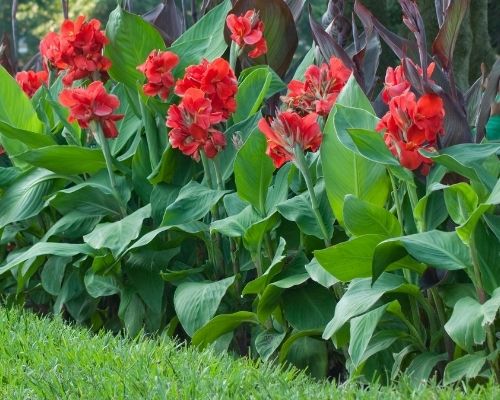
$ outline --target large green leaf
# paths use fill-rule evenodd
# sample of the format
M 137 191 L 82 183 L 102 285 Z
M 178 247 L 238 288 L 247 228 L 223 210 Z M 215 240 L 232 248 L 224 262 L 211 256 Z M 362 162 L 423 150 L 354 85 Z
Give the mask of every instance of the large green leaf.
M 260 356 L 263 361 L 268 361 L 278 348 L 281 344 L 286 335 L 286 331 L 281 333 L 274 331 L 262 331 L 255 339 L 255 347 Z
M 228 191 L 213 190 L 194 181 L 192 181 L 181 189 L 175 202 L 168 206 L 165 211 L 163 218 L 162 226 L 183 224 L 198 220 L 205 216 L 209 211 Z
M 468 354 L 448 363 L 444 371 L 443 384 L 446 385 L 462 380 L 463 378 L 470 379 L 474 378 L 478 376 L 487 360 L 487 358 L 483 352 L 477 352 L 473 354 Z
M 486 338 L 486 330 L 487 326 L 493 323 L 500 307 L 500 288 L 497 288 L 493 293 L 491 298 L 482 305 L 476 300 L 470 297 L 465 297 L 459 300 L 454 306 L 452 315 L 444 327 L 446 331 L 456 344 L 471 353 L 475 346 L 483 344 Z
M 406 373 L 410 378 L 414 386 L 418 386 L 428 381 L 432 372 L 437 364 L 442 361 L 445 361 L 449 356 L 445 353 L 432 353 L 426 352 L 418 355 L 414 358 L 406 370 Z
M 0 275 L 29 259 L 44 255 L 54 255 L 64 257 L 71 257 L 80 254 L 92 255 L 96 254 L 96 250 L 95 250 L 86 244 L 53 243 L 52 243 L 48 242 L 39 242 L 22 253 L 17 253 L 4 265 L 0 267 Z
M 201 347 L 204 347 L 213 342 L 226 333 L 231 332 L 243 323 L 251 323 L 258 324 L 258 320 L 256 314 L 248 311 L 241 311 L 231 314 L 222 314 L 215 317 L 202 327 L 196 331 L 192 337 L 192 343 Z
M 393 274 L 385 273 L 372 285 L 370 278 L 355 279 L 351 282 L 345 294 L 339 301 L 335 309 L 334 317 L 328 324 L 323 333 L 323 339 L 329 339 L 352 318 L 362 314 L 371 309 L 371 308 L 386 292 L 403 292 L 411 294 L 419 294 L 419 288 L 413 285 L 407 284 L 403 277 Z
M 454 270 L 465 269 L 469 268 L 472 264 L 468 248 L 463 243 L 455 232 L 445 232 L 434 230 L 432 231 L 394 238 L 386 240 L 378 245 L 375 251 L 373 258 L 372 272 L 374 281 L 378 278 L 383 271 L 392 263 L 402 258 L 407 254 L 409 254 L 419 261 L 439 269 Z
M 17 178 L 7 190 L 0 196 L 0 228 L 10 223 L 27 219 L 37 215 L 44 207 L 44 199 L 53 189 L 55 176 L 49 171 L 42 169 L 36 169 L 27 172 Z
M 298 41 L 297 32 L 293 16 L 289 8 L 283 0 L 237 0 L 231 12 L 237 15 L 242 15 L 248 10 L 255 10 L 264 24 L 264 36 L 267 42 L 268 51 L 265 56 L 262 56 L 256 59 L 252 59 L 243 54 L 243 65 L 269 64 L 280 76 L 284 76 L 287 71 L 297 47 Z M 229 32 L 226 28 L 226 38 L 229 43 Z
M 192 337 L 196 331 L 208 323 L 217 310 L 228 288 L 233 284 L 235 277 L 233 276 L 220 281 L 212 282 L 189 282 L 183 283 L 177 287 L 174 296 L 174 307 L 180 322 L 187 334 Z
M 105 296 L 110 296 L 116 294 L 120 292 L 120 285 L 116 278 L 112 275 L 99 275 L 95 273 L 91 268 L 85 273 L 84 281 L 86 289 L 90 296 L 94 298 L 99 298 Z
M 466 183 L 462 182 L 448 187 L 444 190 L 444 198 L 447 210 L 455 224 L 464 224 L 476 208 L 478 204 L 478 196 L 472 187 Z
M 41 283 L 44 290 L 50 294 L 56 296 L 58 295 L 61 289 L 62 284 L 67 265 L 71 264 L 71 257 L 50 256 L 45 263 L 42 270 L 40 277 Z
M 329 200 L 337 220 L 342 224 L 344 223 L 343 211 L 344 197 L 350 193 L 358 198 L 382 207 L 386 202 L 389 191 L 389 183 L 385 166 L 367 159 L 353 152 L 342 144 L 338 137 L 349 128 L 357 128 L 374 129 L 377 120 L 375 116 L 364 110 L 357 108 L 350 108 L 337 103 L 330 114 L 325 126 L 323 142 L 321 148 L 321 157 L 326 188 Z M 346 93 L 345 87 L 342 93 Z
M 101 150 L 75 146 L 67 146 L 56 145 L 52 146 L 37 148 L 17 155 L 13 159 L 18 159 L 36 167 L 44 168 L 57 173 L 70 175 L 88 173 L 92 174 L 106 167 L 105 161 Z
M 328 289 L 340 281 L 324 269 L 314 257 L 313 258 L 305 267 L 305 268 L 312 280 L 318 283 L 324 287 Z
M 333 316 L 335 307 L 335 296 L 331 291 L 314 282 L 309 283 L 288 289 L 282 294 L 284 316 L 290 325 L 297 330 L 323 329 Z
M 272 75 L 269 69 L 262 67 L 264 68 L 257 68 L 246 77 L 239 86 L 237 96 L 236 94 L 237 109 L 233 116 L 234 122 L 239 122 L 254 114 L 259 110 L 262 103 L 263 102 L 272 82 Z
M 323 379 L 326 377 L 328 366 L 328 354 L 326 342 L 305 335 L 296 339 L 290 346 L 287 351 L 286 360 L 299 369 L 307 369 L 309 374 L 318 379 Z
M 252 206 L 249 205 L 239 213 L 220 220 L 214 221 L 210 226 L 210 230 L 218 232 L 226 236 L 233 237 L 242 237 L 245 233 L 252 225 L 261 220 L 259 216 Z
M 4 137 L 22 143 L 26 148 L 30 148 L 32 149 L 49 146 L 56 144 L 54 140 L 51 136 L 40 133 L 35 132 L 13 127 L 13 126 L 3 121 L 0 121 L 0 134 Z M 11 155 L 15 155 L 21 152 L 10 152 Z
M 349 232 L 355 236 L 359 236 L 367 234 L 375 234 L 384 235 L 389 237 L 400 236 L 402 233 L 400 224 L 396 217 L 384 208 L 375 205 L 366 201 L 361 200 L 351 195 L 345 197 L 343 213 L 344 217 L 344 223 Z
M 202 49 L 201 56 L 209 60 L 222 56 L 227 47 L 224 37 L 225 20 L 228 13 L 231 8 L 231 0 L 224 0 L 224 2 L 213 9 L 204 16 L 194 25 L 185 32 L 173 43 L 172 47 L 176 48 L 195 49 L 195 50 Z M 178 55 L 182 58 L 182 52 Z
M 144 219 L 149 218 L 151 214 L 151 205 L 150 204 L 139 209 L 133 213 L 118 221 L 111 223 L 104 223 L 97 225 L 93 231 L 83 237 L 84 242 L 96 249 L 100 249 L 105 248 L 109 249 L 116 258 L 127 248 L 131 241 L 135 240 L 139 235 L 141 231 Z
M 277 205 L 278 212 L 285 218 L 290 221 L 296 222 L 301 231 L 305 234 L 314 236 L 320 239 L 323 239 L 323 235 L 319 227 L 314 213 L 311 204 L 309 193 L 306 191 L 299 195 L 291 198 Z M 316 195 L 319 200 L 320 213 L 322 214 L 328 233 L 329 237 L 331 237 L 333 233 L 333 226 L 334 222 L 332 213 L 328 205 L 328 200 L 324 188 L 324 182 L 322 179 L 317 186 L 314 188 Z
M 275 169 L 271 160 L 265 153 L 266 147 L 266 139 L 260 132 L 254 131 L 237 154 L 234 166 L 235 181 L 238 195 L 256 208 L 264 216 L 266 211 L 265 206 L 267 192 Z
M 136 68 L 144 62 L 151 51 L 155 49 L 165 50 L 165 44 L 160 34 L 152 25 L 145 21 L 140 16 L 129 13 L 118 6 L 109 16 L 108 22 L 106 26 L 106 34 L 110 42 L 105 48 L 105 55 L 110 58 L 112 65 L 109 71 L 110 76 L 117 81 L 124 83 L 135 91 L 137 81 L 143 82 L 144 76 Z
M 372 261 L 375 250 L 378 244 L 387 239 L 387 236 L 378 234 L 366 234 L 338 244 L 325 249 L 315 251 L 314 256 L 322 267 L 340 281 L 347 282 L 353 279 L 358 278 L 370 277 L 372 273 Z
M 13 128 L 36 133 L 41 133 L 43 130 L 42 122 L 38 119 L 36 112 L 29 99 L 24 93 L 13 77 L 0 65 L 0 121 Z M 9 155 L 14 155 L 26 150 L 26 146 L 21 142 L 3 135 L 5 131 L 5 126 L 3 123 L 0 127 L 0 143 Z

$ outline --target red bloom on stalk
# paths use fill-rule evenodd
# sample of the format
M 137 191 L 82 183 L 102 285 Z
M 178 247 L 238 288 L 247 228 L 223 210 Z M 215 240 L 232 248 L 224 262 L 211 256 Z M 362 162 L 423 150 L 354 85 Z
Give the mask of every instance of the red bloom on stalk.
M 320 128 L 317 122 L 317 114 L 311 113 L 303 117 L 294 112 L 288 111 L 283 112 L 279 112 L 276 117 L 269 122 L 264 117 L 260 120 L 258 126 L 260 130 L 265 136 L 267 140 L 267 147 L 266 154 L 271 157 L 276 168 L 281 167 L 284 163 L 295 160 L 294 153 L 296 146 L 300 147 L 301 151 L 318 151 L 322 140 L 322 136 Z
M 227 120 L 231 114 L 236 110 L 236 105 L 235 96 L 237 92 L 237 80 L 235 75 L 228 62 L 221 58 L 216 58 L 213 62 L 209 62 L 204 58 L 200 64 L 187 67 L 184 78 L 177 81 L 175 88 L 175 93 L 180 96 L 183 97 L 190 88 L 194 88 L 202 90 L 207 98 L 211 101 L 211 106 L 214 113 L 222 113 L 222 120 Z
M 293 109 L 303 114 L 314 112 L 322 116 L 327 116 L 336 101 L 337 97 L 349 78 L 351 71 L 344 65 L 340 59 L 333 56 L 328 64 L 324 63 L 320 66 L 312 65 L 306 69 L 304 82 L 297 80 L 293 80 L 289 83 L 287 95 L 282 97 L 283 102 Z
M 174 84 L 174 79 L 172 71 L 179 63 L 179 58 L 176 54 L 169 51 L 164 52 L 157 50 L 153 50 L 148 56 L 145 62 L 136 68 L 145 75 L 148 81 L 143 87 L 144 93 L 148 96 L 154 96 L 159 95 L 163 100 L 167 99 Z
M 103 31 L 100 30 L 100 22 L 95 19 L 86 22 L 84 16 L 80 16 L 74 21 L 70 20 L 66 20 L 61 24 L 60 34 L 52 32 L 46 35 L 42 40 L 40 44 L 40 52 L 45 63 L 50 67 L 60 70 L 66 70 L 67 72 L 63 79 L 63 83 L 68 86 L 78 79 L 89 78 L 96 80 L 102 77 L 107 78 L 107 71 L 111 65 L 111 61 L 102 55 L 103 47 L 109 42 Z
M 97 81 L 92 83 L 86 88 L 64 89 L 60 94 L 59 99 L 62 104 L 70 109 L 70 113 L 68 120 L 71 122 L 77 121 L 81 128 L 89 128 L 90 123 L 93 121 L 100 124 L 103 130 L 105 138 L 115 138 L 118 134 L 115 122 L 125 117 L 120 114 L 112 114 L 120 105 L 119 99 L 115 95 L 111 95 L 107 93 L 102 82 Z
M 407 91 L 402 94 L 391 99 L 389 103 L 389 110 L 379 122 L 376 129 L 380 131 L 385 130 L 384 139 L 389 149 L 400 161 L 403 166 L 411 170 L 420 169 L 422 174 L 427 175 L 432 161 L 419 153 L 419 149 L 433 150 L 437 145 L 438 135 L 443 134 L 443 126 L 445 113 L 442 99 L 434 94 L 425 94 L 417 101 L 415 95 L 411 92 Z
M 35 93 L 43 84 L 47 82 L 48 77 L 48 73 L 45 71 L 40 71 L 36 72 L 31 70 L 27 71 L 22 71 L 17 73 L 15 77 L 17 82 L 27 96 L 31 98 Z
M 180 151 L 198 161 L 200 158 L 200 150 L 204 151 L 208 158 L 212 158 L 216 156 L 218 152 L 224 148 L 226 144 L 226 140 L 223 133 L 211 126 L 223 120 L 222 113 L 213 110 L 210 100 L 205 97 L 205 93 L 201 90 L 196 88 L 188 88 L 180 104 L 170 106 L 166 123 L 168 127 L 172 128 L 169 133 L 169 140 L 173 148 L 178 148 Z
M 230 38 L 242 49 L 248 46 L 252 46 L 254 48 L 247 54 L 251 58 L 257 58 L 267 53 L 267 43 L 264 34 L 264 23 L 259 18 L 258 14 L 253 10 L 249 10 L 243 15 L 237 16 L 234 14 L 229 14 L 226 19 L 227 26 L 231 33 Z
M 406 79 L 403 68 L 401 65 L 395 68 L 389 67 L 386 72 L 384 88 L 382 91 L 382 100 L 387 104 L 389 104 L 390 100 L 395 97 L 401 95 L 407 91 L 411 88 L 411 83 Z M 435 69 L 435 63 L 430 63 L 427 69 L 427 76 L 430 77 Z M 422 68 L 419 66 L 415 66 L 421 77 L 423 74 Z

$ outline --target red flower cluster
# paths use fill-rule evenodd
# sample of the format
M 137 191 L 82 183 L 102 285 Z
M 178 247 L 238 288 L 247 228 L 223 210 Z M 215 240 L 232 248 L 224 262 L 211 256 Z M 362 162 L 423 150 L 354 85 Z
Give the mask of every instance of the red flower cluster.
M 169 133 L 170 142 L 173 148 L 177 148 L 185 154 L 198 161 L 200 158 L 200 150 L 204 151 L 208 158 L 212 158 L 216 156 L 219 151 L 225 147 L 226 143 L 225 135 L 211 126 L 222 121 L 223 117 L 221 112 L 214 111 L 210 100 L 206 97 L 204 92 L 197 88 L 190 88 L 185 91 L 182 102 L 178 105 L 171 105 L 168 111 L 168 117 L 166 123 L 168 127 L 172 128 Z
M 379 131 L 384 131 L 384 140 L 389 149 L 400 161 L 401 165 L 411 170 L 419 169 L 424 176 L 428 174 L 432 160 L 420 154 L 418 149 L 434 150 L 437 145 L 438 135 L 444 133 L 443 126 L 445 113 L 442 99 L 437 94 L 425 94 L 417 100 L 415 94 L 410 91 L 411 84 L 405 80 L 401 66 L 393 70 L 388 71 L 386 77 L 386 85 L 382 95 L 383 100 L 389 104 L 389 110 L 379 122 L 376 128 Z M 434 67 L 432 63 L 427 73 L 431 74 Z
M 174 79 L 172 71 L 179 63 L 179 58 L 176 54 L 169 51 L 162 52 L 158 50 L 154 50 L 149 55 L 146 61 L 136 68 L 146 76 L 148 82 L 143 86 L 144 92 L 147 96 L 154 96 L 159 95 L 163 100 L 167 99 L 174 84 Z
M 389 104 L 390 100 L 394 97 L 398 96 L 409 90 L 411 86 L 410 82 L 405 78 L 403 67 L 400 65 L 395 68 L 389 67 L 386 72 L 384 88 L 382 92 L 382 100 L 387 104 Z M 427 69 L 427 76 L 431 76 L 435 68 L 435 63 L 430 63 Z M 423 73 L 421 66 L 415 66 L 421 77 Z
M 266 154 L 271 157 L 276 168 L 281 167 L 284 163 L 294 160 L 294 152 L 297 145 L 301 150 L 314 152 L 318 150 L 322 140 L 322 136 L 320 128 L 317 122 L 317 114 L 311 113 L 303 117 L 294 112 L 288 111 L 284 112 L 279 112 L 275 118 L 269 122 L 263 117 L 259 122 L 258 127 L 265 136 L 268 144 Z
M 237 92 L 237 80 L 234 72 L 227 61 L 221 58 L 217 58 L 211 63 L 204 58 L 200 64 L 187 67 L 184 78 L 176 82 L 175 93 L 179 96 L 184 96 L 189 88 L 194 88 L 202 90 L 211 103 L 212 110 L 217 113 L 222 113 L 223 120 L 227 120 L 231 114 L 236 110 L 236 103 L 235 96 Z
M 349 78 L 351 71 L 344 65 L 340 59 L 333 56 L 328 64 L 324 63 L 320 66 L 312 65 L 308 67 L 305 73 L 305 81 L 293 80 L 289 83 L 287 95 L 282 97 L 282 101 L 291 108 L 302 114 L 314 112 L 322 116 L 327 116 L 336 101 L 337 97 Z
M 59 100 L 62 104 L 70 109 L 70 114 L 68 120 L 71 122 L 77 121 L 81 128 L 89 128 L 90 123 L 93 121 L 100 124 L 106 138 L 115 138 L 118 134 L 115 122 L 125 117 L 120 114 L 112 114 L 119 107 L 120 103 L 116 96 L 108 94 L 102 82 L 97 81 L 92 83 L 86 88 L 65 89 L 60 93 Z
M 229 14 L 226 20 L 227 26 L 231 33 L 231 39 L 242 49 L 252 45 L 253 49 L 247 53 L 250 58 L 257 58 L 267 53 L 267 43 L 264 34 L 264 23 L 259 18 L 258 14 L 253 10 L 249 10 L 243 15 L 237 16 L 234 14 Z
M 100 30 L 100 22 L 95 19 L 86 22 L 84 16 L 80 16 L 74 21 L 70 20 L 66 20 L 61 24 L 60 34 L 52 32 L 46 35 L 42 40 L 40 44 L 40 52 L 45 64 L 49 67 L 54 68 L 60 71 L 65 70 L 67 71 L 63 79 L 64 85 L 69 86 L 76 80 L 90 77 L 91 79 L 96 80 L 103 78 L 107 78 L 107 71 L 111 65 L 111 61 L 102 55 L 103 46 L 109 42 L 103 31 Z
M 19 85 L 26 94 L 30 99 L 40 87 L 45 83 L 47 83 L 48 77 L 48 73 L 45 71 L 40 71 L 36 72 L 31 70 L 27 71 L 21 71 L 16 74 L 15 78 Z

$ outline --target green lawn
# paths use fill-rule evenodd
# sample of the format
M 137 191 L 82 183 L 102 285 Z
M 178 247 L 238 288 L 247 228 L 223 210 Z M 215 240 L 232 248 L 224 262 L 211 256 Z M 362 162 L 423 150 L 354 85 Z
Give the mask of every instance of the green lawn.
M 465 392 L 430 387 L 423 390 L 402 384 L 394 388 L 373 387 L 368 391 L 352 385 L 338 387 L 327 382 L 319 383 L 312 380 L 304 374 L 291 370 L 282 370 L 271 365 L 217 355 L 210 351 L 202 351 L 177 345 L 170 340 L 154 340 L 142 339 L 131 341 L 105 334 L 94 335 L 83 329 L 69 326 L 59 320 L 41 319 L 28 313 L 0 308 L 0 399 L 239 399 L 407 399 L 411 398 L 434 399 L 449 399 L 500 398 L 500 389 L 491 385 L 486 388 Z

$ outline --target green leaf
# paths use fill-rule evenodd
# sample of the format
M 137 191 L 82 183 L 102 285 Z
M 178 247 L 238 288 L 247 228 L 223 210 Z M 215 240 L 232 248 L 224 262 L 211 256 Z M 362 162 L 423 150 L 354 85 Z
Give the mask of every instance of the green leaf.
M 477 182 L 482 182 L 487 188 L 492 189 L 497 182 L 497 176 L 492 174 L 482 165 L 487 158 L 500 153 L 500 143 L 486 143 L 484 144 L 459 144 L 442 149 L 437 152 L 430 152 L 419 150 L 423 155 L 432 159 L 438 164 L 445 166 L 450 171 L 456 172 L 465 177 Z
M 13 77 L 0 65 L 0 121 L 4 123 L 0 125 L 0 143 L 9 155 L 14 155 L 26 150 L 26 146 L 22 142 L 12 139 L 7 136 L 9 130 L 13 128 L 40 134 L 42 136 L 43 127 L 29 99 L 24 93 Z M 21 131 L 16 134 L 22 134 Z
M 35 149 L 16 155 L 13 159 L 18 159 L 36 167 L 44 168 L 57 173 L 69 175 L 74 175 L 86 173 L 94 173 L 107 167 L 101 150 L 75 146 L 69 146 L 53 145 L 55 146 L 43 147 Z
M 203 348 L 217 339 L 226 333 L 231 332 L 244 323 L 251 323 L 258 324 L 258 320 L 256 314 L 246 311 L 240 311 L 232 314 L 222 314 L 215 317 L 202 327 L 196 331 L 192 337 L 192 344 Z
M 109 215 L 117 218 L 121 217 L 121 211 L 117 200 L 110 188 L 100 184 L 86 181 L 85 183 L 76 185 L 64 190 L 59 191 L 47 201 L 49 205 L 57 210 L 62 214 L 67 214 L 73 212 L 78 212 L 90 216 L 102 216 Z
M 324 329 L 326 325 L 333 317 L 335 306 L 335 296 L 331 291 L 314 282 L 309 282 L 307 284 L 291 288 L 285 291 L 282 296 L 283 302 L 283 310 L 285 318 L 292 327 L 297 330 Z
M 200 184 L 195 181 L 191 181 L 181 189 L 175 202 L 168 206 L 165 211 L 162 222 L 162 226 L 171 225 L 176 225 L 183 224 L 198 220 L 205 216 L 210 210 L 228 191 L 214 190 Z
M 10 223 L 24 220 L 32 217 L 38 214 L 44 207 L 44 199 L 53 189 L 55 176 L 49 171 L 41 169 L 36 169 L 27 172 L 16 179 L 7 189 L 0 198 L 0 228 Z
M 387 239 L 387 236 L 376 234 L 369 234 L 357 237 L 322 250 L 315 250 L 314 256 L 322 267 L 337 279 L 343 282 L 347 282 L 353 279 L 358 278 L 370 277 L 372 273 L 372 263 L 375 250 L 378 244 Z
M 444 193 L 444 198 L 447 210 L 455 224 L 464 224 L 476 208 L 478 204 L 478 197 L 476 193 L 469 184 L 462 182 L 445 188 Z
M 174 42 L 172 47 L 180 48 L 182 44 L 186 48 L 190 47 L 198 51 L 200 47 L 204 51 L 200 55 L 210 61 L 221 56 L 226 51 L 227 47 L 224 37 L 225 19 L 232 6 L 230 0 L 226 0 L 222 3 L 215 7 L 185 32 Z M 182 54 L 178 54 L 180 55 L 182 59 Z
M 349 128 L 338 137 L 344 145 L 350 149 L 368 159 L 385 165 L 398 167 L 401 165 L 389 150 L 383 139 L 382 134 L 373 130 L 354 128 Z
M 487 294 L 491 295 L 496 288 L 500 287 L 500 266 L 498 261 L 500 256 L 500 240 L 488 229 L 486 224 L 481 220 L 477 225 L 473 235 L 474 235 L 473 240 L 474 249 L 482 280 L 483 287 Z
M 473 354 L 468 354 L 448 363 L 444 371 L 443 384 L 446 385 L 457 382 L 463 379 L 463 378 L 470 379 L 474 378 L 479 375 L 487 359 L 483 352 L 477 352 Z
M 285 290 L 295 286 L 297 286 L 307 281 L 309 278 L 308 274 L 299 274 L 290 276 L 268 284 L 261 296 L 257 308 L 257 314 L 260 322 L 264 323 L 277 306 L 282 294 Z
M 117 259 L 123 253 L 130 243 L 138 237 L 141 231 L 144 219 L 149 218 L 151 214 L 151 205 L 149 204 L 122 219 L 116 222 L 110 223 L 104 223 L 97 225 L 93 231 L 83 237 L 84 242 L 98 250 L 104 248 L 108 248 Z
M 465 297 L 459 300 L 454 306 L 452 315 L 444 327 L 447 333 L 457 345 L 471 353 L 476 345 L 482 345 L 486 338 L 486 327 L 494 322 L 497 313 L 500 306 L 500 288 L 497 288 L 490 299 L 483 304 L 481 304 L 476 300 L 470 297 Z
M 359 128 L 374 129 L 377 120 L 375 116 L 364 110 L 356 108 L 348 108 L 342 105 L 337 101 L 325 125 L 323 142 L 321 148 L 321 157 L 327 194 L 333 211 L 337 219 L 342 225 L 344 222 L 343 211 L 344 197 L 350 193 L 358 198 L 382 207 L 386 202 L 389 191 L 389 182 L 386 172 L 385 166 L 374 162 L 356 154 L 344 146 L 339 139 L 340 135 L 349 128 L 354 127 Z
M 243 237 L 248 228 L 257 222 L 261 219 L 253 207 L 249 205 L 244 210 L 239 213 L 220 220 L 217 220 L 211 223 L 210 228 L 210 232 L 218 232 L 226 236 L 233 237 Z
M 440 189 L 447 187 L 440 184 L 438 184 L 428 188 L 428 193 L 420 199 L 413 211 L 414 218 L 418 231 L 422 232 L 435 229 L 445 221 L 448 217 L 443 193 Z
M 0 134 L 4 137 L 9 139 L 13 141 L 17 141 L 23 144 L 25 149 L 32 149 L 54 145 L 57 144 L 52 137 L 48 135 L 42 133 L 24 130 L 25 129 L 16 128 L 3 121 L 0 121 Z M 14 156 L 21 153 L 23 151 L 13 152 L 9 152 L 9 154 Z
M 261 248 L 262 242 L 266 233 L 274 228 L 279 222 L 279 218 L 277 214 L 273 213 L 267 217 L 255 223 L 248 228 L 245 233 L 243 237 L 243 244 L 248 251 L 252 254 L 258 254 Z
M 246 68 L 242 70 L 238 77 L 240 84 L 250 75 L 255 71 L 263 69 L 267 71 L 271 74 L 271 82 L 268 90 L 265 95 L 265 99 L 267 99 L 273 95 L 282 91 L 287 87 L 283 81 L 276 73 L 273 69 L 266 65 L 257 65 L 252 67 Z
M 412 294 L 419 294 L 419 288 L 413 285 L 407 284 L 403 277 L 394 274 L 384 273 L 372 286 L 370 278 L 355 279 L 351 282 L 346 292 L 336 305 L 334 317 L 328 324 L 323 333 L 323 339 L 329 339 L 338 331 L 352 318 L 362 314 L 371 309 L 371 308 L 386 292 L 402 292 Z
M 299 195 L 291 198 L 282 203 L 277 205 L 278 212 L 285 218 L 290 221 L 296 222 L 301 231 L 305 234 L 314 236 L 320 239 L 323 239 L 323 235 L 319 227 L 311 205 L 310 197 L 308 191 L 306 191 Z M 332 213 L 328 206 L 328 200 L 324 188 L 324 181 L 322 180 L 315 186 L 314 190 L 319 201 L 320 213 L 322 214 L 328 233 L 329 237 L 331 237 L 333 233 L 333 227 L 334 221 Z
M 409 254 L 419 261 L 439 269 L 454 270 L 465 269 L 469 268 L 472 264 L 468 248 L 462 242 L 455 232 L 445 232 L 434 230 L 432 231 L 389 239 L 379 244 L 375 250 L 372 268 L 373 278 L 374 282 L 386 268 L 392 263 Z
M 137 70 L 137 67 L 143 63 L 151 51 L 157 49 L 162 50 L 166 49 L 163 39 L 158 31 L 151 25 L 145 21 L 139 16 L 128 12 L 118 6 L 109 16 L 108 22 L 106 26 L 106 34 L 110 43 L 106 45 L 104 54 L 111 60 L 112 66 L 109 71 L 110 76 L 115 80 L 123 83 L 135 91 L 137 81 L 142 82 L 144 78 L 143 74 Z
M 389 237 L 400 236 L 402 233 L 400 224 L 396 217 L 388 211 L 383 208 L 357 198 L 351 195 L 347 195 L 344 201 L 344 207 L 343 211 L 344 219 L 344 223 L 349 232 L 355 236 L 359 236 L 367 234 L 375 234 L 384 235 Z
M 354 76 L 352 74 L 336 100 L 336 104 L 341 105 L 347 107 L 357 108 L 365 111 L 375 116 L 375 112 L 372 105 L 370 101 L 357 82 Z
M 265 153 L 267 145 L 265 137 L 259 131 L 254 131 L 240 150 L 238 151 L 234 165 L 234 173 L 236 186 L 238 195 L 252 205 L 263 215 L 265 215 L 265 205 L 267 192 L 275 169 L 271 160 Z
M 288 350 L 286 360 L 299 369 L 306 369 L 310 375 L 318 379 L 323 379 L 326 377 L 328 366 L 328 354 L 326 342 L 306 336 L 303 336 L 294 341 Z
M 232 115 L 235 122 L 239 122 L 254 114 L 258 111 L 268 92 L 272 81 L 272 76 L 268 68 L 258 68 L 249 74 L 238 87 L 238 91 L 236 96 L 237 108 L 236 112 Z
M 324 287 L 328 289 L 340 281 L 332 275 L 322 267 L 317 260 L 313 256 L 313 258 L 305 267 L 305 268 L 312 280 L 318 283 Z
M 47 242 L 39 242 L 21 253 L 17 253 L 10 258 L 6 264 L 0 267 L 0 275 L 29 259 L 44 255 L 52 255 L 64 257 L 71 257 L 79 254 L 94 255 L 98 252 L 86 244 L 53 243 Z
M 383 305 L 360 316 L 352 318 L 350 325 L 350 339 L 348 351 L 351 357 L 351 361 L 356 369 L 366 360 L 365 354 L 371 339 L 380 320 L 385 313 L 390 303 Z
M 44 290 L 50 294 L 56 296 L 60 293 L 61 288 L 63 280 L 67 265 L 71 264 L 71 257 L 50 256 L 45 263 L 41 272 L 40 277 L 41 283 Z
M 414 386 L 418 387 L 421 385 L 426 383 L 430 377 L 431 373 L 434 368 L 439 362 L 447 360 L 448 356 L 446 353 L 439 354 L 437 353 L 422 353 L 416 356 L 412 361 L 406 370 L 406 374 L 409 375 L 410 379 Z
M 64 215 L 55 222 L 55 224 L 50 227 L 40 241 L 46 241 L 55 236 L 62 237 L 66 240 L 72 240 L 79 239 L 86 234 L 93 230 L 96 225 L 100 221 L 101 217 L 97 216 L 88 216 L 77 211 Z
M 283 341 L 286 335 L 286 331 L 281 333 L 273 331 L 264 331 L 255 337 L 255 347 L 259 355 L 264 362 L 268 361 L 278 348 Z
M 174 307 L 180 322 L 187 334 L 192 337 L 196 331 L 207 324 L 216 312 L 227 290 L 234 282 L 235 276 L 220 281 L 212 282 L 188 282 L 180 284 L 177 288 L 174 295 Z
M 86 273 L 84 279 L 85 286 L 88 294 L 94 298 L 98 298 L 106 296 L 110 296 L 116 294 L 120 292 L 119 284 L 115 277 L 111 275 L 99 275 L 94 273 L 92 269 L 89 269 Z

